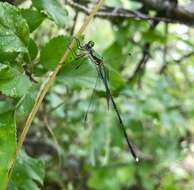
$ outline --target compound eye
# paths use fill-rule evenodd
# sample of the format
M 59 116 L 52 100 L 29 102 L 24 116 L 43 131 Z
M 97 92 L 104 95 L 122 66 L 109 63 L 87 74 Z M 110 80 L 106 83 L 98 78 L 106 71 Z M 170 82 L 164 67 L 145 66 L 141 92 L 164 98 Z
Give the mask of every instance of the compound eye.
M 89 41 L 89 45 L 90 47 L 94 47 L 94 42 L 93 41 Z

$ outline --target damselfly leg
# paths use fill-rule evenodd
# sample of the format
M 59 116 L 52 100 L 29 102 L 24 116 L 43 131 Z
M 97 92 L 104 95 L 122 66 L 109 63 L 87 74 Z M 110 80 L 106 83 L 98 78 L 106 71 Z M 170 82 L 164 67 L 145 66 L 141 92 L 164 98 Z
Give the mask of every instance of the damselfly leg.
M 72 53 L 75 58 L 76 59 L 74 59 L 68 64 L 77 63 L 75 62 L 79 60 L 82 59 L 87 56 L 85 53 L 79 54 L 76 53 L 73 49 L 68 46 L 67 47 Z M 76 69 L 77 69 L 82 65 L 83 61 L 82 62 L 76 65 L 75 68 Z
M 84 46 L 82 45 L 81 44 L 79 39 L 75 37 L 73 37 L 76 42 L 78 50 L 79 49 L 80 50 L 84 50 Z

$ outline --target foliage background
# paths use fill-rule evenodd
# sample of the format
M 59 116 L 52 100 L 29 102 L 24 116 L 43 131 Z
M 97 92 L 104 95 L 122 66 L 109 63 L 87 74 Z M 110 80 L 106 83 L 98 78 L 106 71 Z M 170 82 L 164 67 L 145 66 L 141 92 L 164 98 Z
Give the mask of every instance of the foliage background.
M 104 18 L 96 17 L 87 29 L 84 35 L 84 43 L 92 39 L 95 43 L 95 50 L 104 57 L 105 63 L 109 71 L 109 83 L 116 102 L 120 110 L 129 136 L 134 144 L 140 159 L 140 163 L 135 163 L 130 154 L 123 138 L 118 129 L 118 122 L 112 107 L 108 111 L 103 85 L 99 82 L 96 88 L 93 103 L 90 109 L 87 122 L 84 122 L 84 116 L 87 110 L 96 78 L 95 68 L 87 63 L 83 65 L 77 70 L 72 67 L 73 53 L 68 58 L 57 78 L 52 88 L 47 95 L 32 125 L 25 143 L 24 149 L 18 158 L 10 184 L 8 189 L 21 190 L 56 189 L 80 190 L 84 189 L 105 190 L 177 190 L 181 189 L 188 190 L 194 189 L 194 165 L 193 116 L 194 110 L 193 95 L 193 77 L 194 69 L 193 65 L 194 55 L 193 29 L 190 25 L 184 24 L 158 22 L 134 18 Z M 0 176 L 2 181 L 0 189 L 4 189 L 6 183 L 11 161 L 16 147 L 16 133 L 19 138 L 26 119 L 31 109 L 41 84 L 45 79 L 48 71 L 53 70 L 62 55 L 72 36 L 79 28 L 85 18 L 85 14 L 79 11 L 70 3 L 65 3 L 61 1 L 31 0 L 33 1 L 16 2 L 12 1 L 15 5 L 0 2 L 0 159 Z M 120 0 L 110 0 L 105 2 L 107 7 L 114 7 L 138 11 L 142 11 L 142 3 L 134 1 Z M 162 12 L 157 15 L 149 11 L 149 14 L 163 19 Z M 74 2 L 86 6 L 91 3 L 86 1 Z M 184 5 L 187 1 L 179 1 L 180 5 Z

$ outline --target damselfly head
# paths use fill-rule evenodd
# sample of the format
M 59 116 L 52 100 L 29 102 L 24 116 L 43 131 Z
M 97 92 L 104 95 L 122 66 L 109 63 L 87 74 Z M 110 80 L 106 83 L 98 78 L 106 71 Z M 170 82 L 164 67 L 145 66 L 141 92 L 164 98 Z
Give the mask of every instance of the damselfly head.
M 90 49 L 94 47 L 94 42 L 93 41 L 89 41 L 87 44 L 87 48 Z

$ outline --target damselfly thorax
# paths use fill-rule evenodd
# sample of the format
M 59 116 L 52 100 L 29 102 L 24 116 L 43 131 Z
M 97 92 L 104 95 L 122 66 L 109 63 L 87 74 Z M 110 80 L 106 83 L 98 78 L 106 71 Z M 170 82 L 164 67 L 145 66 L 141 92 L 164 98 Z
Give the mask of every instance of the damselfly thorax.
M 95 53 L 93 49 L 95 43 L 92 41 L 90 41 L 84 45 L 83 48 L 80 48 L 86 51 L 88 55 L 88 56 L 96 65 L 100 65 L 103 64 L 103 59 L 98 57 L 97 58 L 97 54 L 96 56 Z

